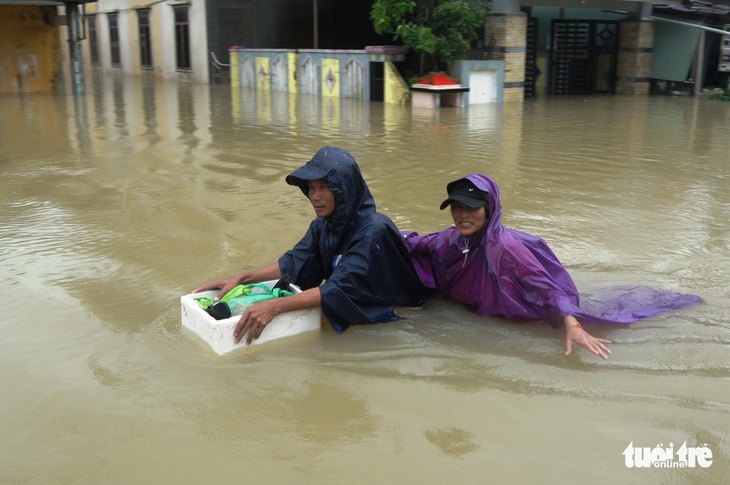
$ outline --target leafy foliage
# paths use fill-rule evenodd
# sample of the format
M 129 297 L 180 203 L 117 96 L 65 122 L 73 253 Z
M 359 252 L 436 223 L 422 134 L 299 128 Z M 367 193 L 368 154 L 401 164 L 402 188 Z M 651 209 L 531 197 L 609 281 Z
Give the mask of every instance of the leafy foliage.
M 715 99 L 725 101 L 730 101 L 730 88 L 724 89 L 720 88 L 716 88 L 712 90 L 705 90 L 707 95 L 708 93 L 711 99 Z
M 375 31 L 380 34 L 394 34 L 395 39 L 400 39 L 406 47 L 412 49 L 421 55 L 421 73 L 427 60 L 433 63 L 433 70 L 439 70 L 439 64 L 449 66 L 456 60 L 463 57 L 473 41 L 477 38 L 479 29 L 483 28 L 485 16 L 488 10 L 488 2 L 484 0 L 374 0 L 370 15 Z

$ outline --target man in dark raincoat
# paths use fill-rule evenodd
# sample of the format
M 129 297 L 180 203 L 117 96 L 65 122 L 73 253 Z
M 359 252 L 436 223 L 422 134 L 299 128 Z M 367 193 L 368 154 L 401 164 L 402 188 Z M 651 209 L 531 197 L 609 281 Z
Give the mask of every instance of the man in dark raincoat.
M 426 290 L 421 283 L 397 228 L 387 216 L 377 212 L 374 200 L 355 160 L 349 152 L 335 147 L 324 147 L 307 163 L 286 177 L 286 183 L 299 187 L 310 200 L 317 216 L 302 239 L 276 262 L 253 271 L 245 272 L 214 281 L 199 288 L 194 292 L 219 289 L 217 300 L 237 285 L 277 279 L 290 274 L 293 282 L 305 291 L 292 296 L 259 302 L 247 308 L 234 330 L 234 340 L 238 343 L 248 330 L 247 344 L 258 336 L 277 313 L 320 306 L 327 320 L 339 334 L 353 324 L 382 323 L 398 319 L 393 306 L 412 307 L 422 305 Z
M 578 319 L 588 323 L 627 323 L 703 301 L 700 297 L 645 287 L 619 287 L 608 289 L 613 293 L 602 301 L 599 293 L 591 310 L 579 307 L 579 294 L 569 274 L 543 239 L 501 225 L 502 209 L 497 183 L 485 175 L 472 174 L 447 184 L 448 197 L 441 205 L 442 210 L 450 205 L 454 225 L 443 231 L 422 236 L 414 232 L 402 232 L 423 285 L 440 291 L 445 298 L 462 304 L 473 312 L 486 316 L 500 316 L 516 321 L 546 320 L 555 328 L 566 325 L 566 355 L 570 354 L 575 343 L 606 359 L 610 351 L 605 345 L 611 341 L 593 337 L 584 330 Z

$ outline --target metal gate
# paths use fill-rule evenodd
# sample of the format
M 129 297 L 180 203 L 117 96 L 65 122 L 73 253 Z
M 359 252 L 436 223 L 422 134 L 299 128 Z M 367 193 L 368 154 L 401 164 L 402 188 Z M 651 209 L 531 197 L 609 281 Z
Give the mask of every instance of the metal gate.
M 564 20 L 556 19 L 552 21 L 550 54 L 549 89 L 550 94 L 590 94 L 613 93 L 615 89 L 618 46 L 618 22 L 599 20 Z

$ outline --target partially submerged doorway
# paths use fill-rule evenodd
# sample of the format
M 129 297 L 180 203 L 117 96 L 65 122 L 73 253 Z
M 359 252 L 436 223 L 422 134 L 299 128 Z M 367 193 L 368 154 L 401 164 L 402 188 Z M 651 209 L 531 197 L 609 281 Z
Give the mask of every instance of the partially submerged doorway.
M 611 94 L 615 92 L 618 45 L 618 21 L 595 20 L 576 20 L 554 19 L 551 26 L 551 41 L 549 63 L 549 94 Z

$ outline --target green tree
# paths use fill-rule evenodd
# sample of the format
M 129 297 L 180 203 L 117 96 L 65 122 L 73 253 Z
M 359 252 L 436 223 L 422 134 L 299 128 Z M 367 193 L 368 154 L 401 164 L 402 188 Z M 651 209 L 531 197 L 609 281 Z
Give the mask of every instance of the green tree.
M 379 34 L 394 34 L 394 38 L 402 41 L 404 45 L 420 55 L 420 72 L 424 74 L 424 67 L 428 61 L 433 70 L 438 70 L 441 65 L 448 67 L 456 60 L 462 58 L 470 47 L 472 41 L 477 38 L 479 29 L 483 28 L 485 16 L 488 10 L 488 2 L 484 0 L 374 0 L 370 14 L 375 31 Z

